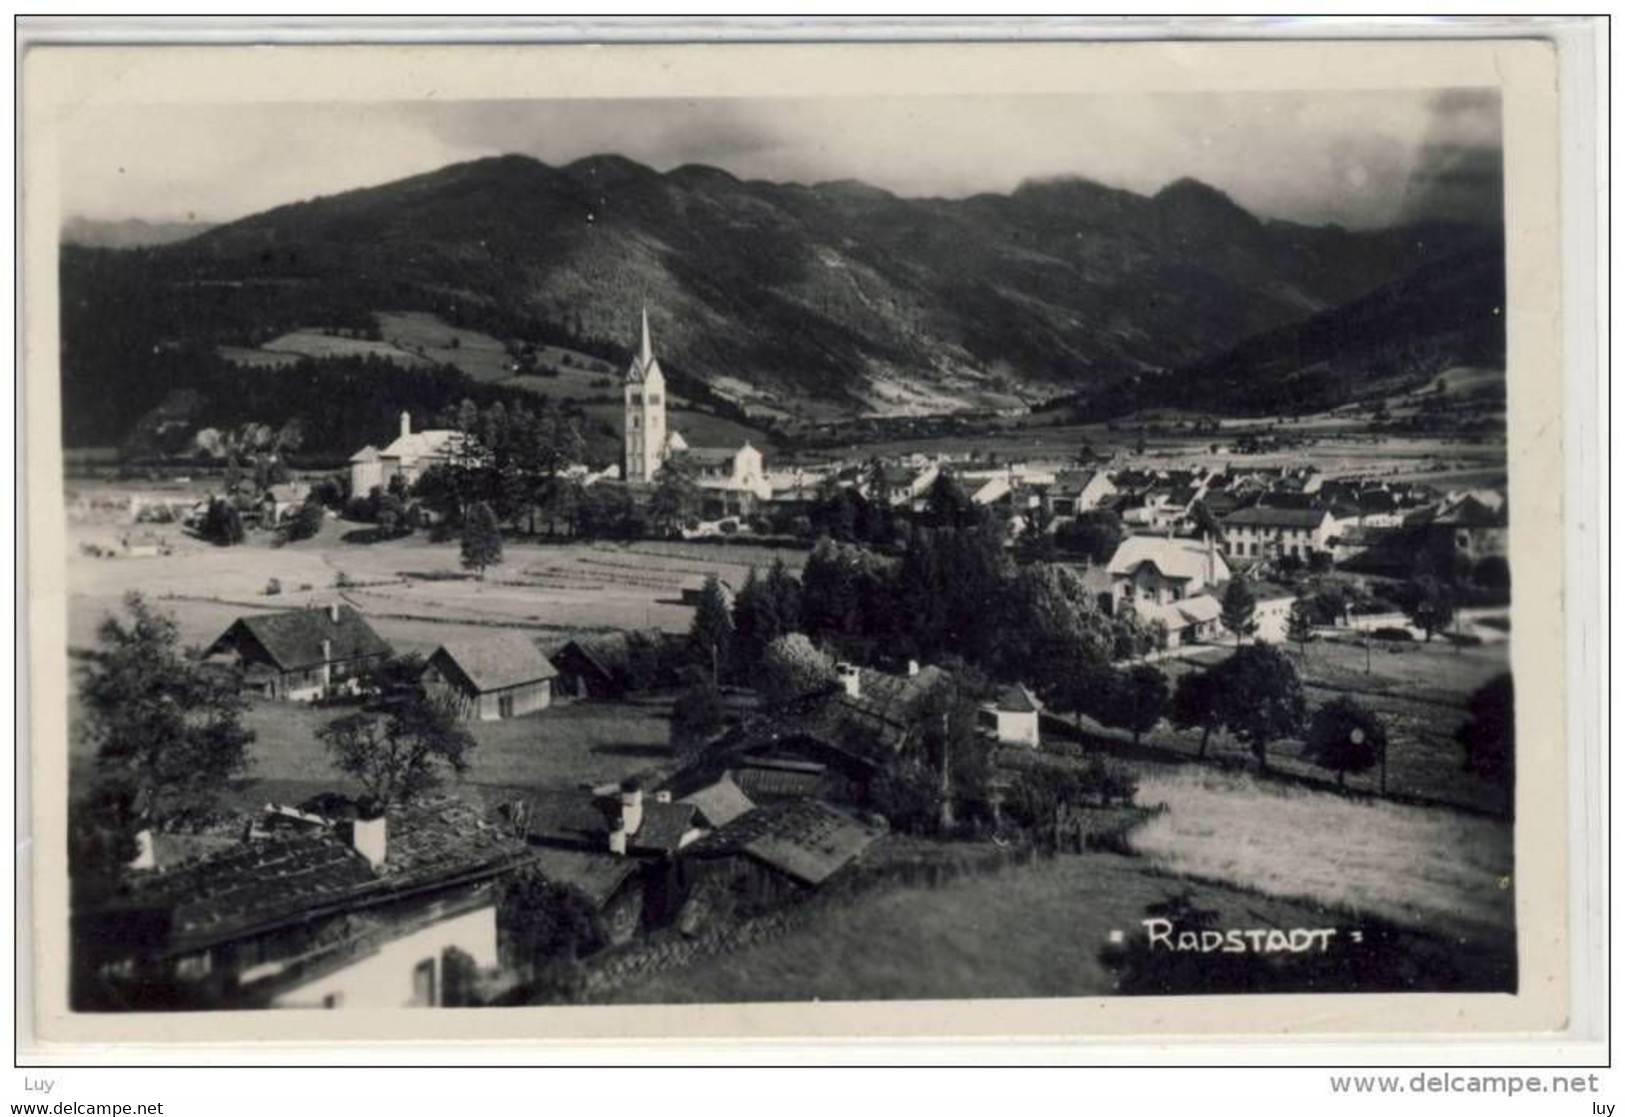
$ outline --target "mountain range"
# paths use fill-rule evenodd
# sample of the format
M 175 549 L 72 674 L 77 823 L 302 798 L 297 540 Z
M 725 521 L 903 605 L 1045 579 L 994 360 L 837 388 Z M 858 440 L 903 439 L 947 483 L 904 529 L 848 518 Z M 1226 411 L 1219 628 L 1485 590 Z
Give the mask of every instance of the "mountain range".
M 638 308 L 647 304 L 663 364 L 738 404 L 768 416 L 909 413 L 1040 402 L 1136 382 L 1171 383 L 1252 339 L 1318 318 L 1413 277 L 1411 328 L 1428 332 L 1429 266 L 1499 251 L 1501 229 L 1472 223 L 1430 222 L 1372 231 L 1260 219 L 1211 186 L 1186 178 L 1147 196 L 1072 177 L 1027 182 L 1008 194 L 908 199 L 852 180 L 807 185 L 744 181 L 713 167 L 690 165 L 662 173 L 620 156 L 595 156 L 557 168 L 520 155 L 461 163 L 389 184 L 286 205 L 172 243 L 118 252 L 64 246 L 64 394 L 92 393 L 121 364 L 111 347 L 255 346 L 287 329 L 364 326 L 374 311 L 418 310 L 506 339 L 530 337 L 617 357 L 633 344 Z

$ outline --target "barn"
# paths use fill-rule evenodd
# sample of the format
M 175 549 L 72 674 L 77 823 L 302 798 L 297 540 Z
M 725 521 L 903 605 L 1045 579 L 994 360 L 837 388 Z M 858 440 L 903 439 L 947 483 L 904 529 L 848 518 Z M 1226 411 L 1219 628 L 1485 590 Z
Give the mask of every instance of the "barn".
M 426 692 L 453 695 L 465 717 L 471 720 L 495 720 L 523 716 L 551 706 L 553 681 L 559 672 L 531 639 L 517 633 L 498 633 L 487 637 L 443 643 L 427 660 L 422 679 Z

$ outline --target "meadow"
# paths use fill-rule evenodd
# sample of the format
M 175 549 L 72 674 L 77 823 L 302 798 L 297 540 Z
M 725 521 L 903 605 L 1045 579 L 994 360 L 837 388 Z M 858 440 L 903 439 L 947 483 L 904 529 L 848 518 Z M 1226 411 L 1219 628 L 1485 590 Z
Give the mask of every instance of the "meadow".
M 1493 944 L 1509 942 L 1514 927 L 1512 831 L 1509 823 L 1448 810 L 1350 798 L 1232 772 L 1187 766 L 1144 771 L 1140 786 L 1140 805 L 1168 807 L 1129 835 L 1132 850 L 1170 872 L 1252 889 L 1272 896 L 1303 899 L 1360 916 L 1374 916 L 1412 928 L 1446 932 L 1465 940 Z
M 728 1003 L 774 1001 L 846 1001 L 975 998 L 1092 997 L 1139 990 L 1112 961 L 1124 953 L 1113 941 L 1144 942 L 1142 921 L 1171 904 L 1187 903 L 1210 913 L 1220 928 L 1335 928 L 1341 934 L 1361 929 L 1372 941 L 1364 955 L 1297 959 L 1300 968 L 1283 972 L 1248 955 L 1224 969 L 1215 957 L 1154 958 L 1170 972 L 1149 974 L 1151 985 L 1164 976 L 1178 993 L 1325 989 L 1502 988 L 1508 956 L 1501 950 L 1461 956 L 1441 937 L 1366 922 L 1309 900 L 1285 898 L 1170 874 L 1146 859 L 1107 853 L 1084 853 L 934 887 L 908 887 L 860 895 L 847 903 L 818 911 L 776 939 L 657 975 L 603 997 L 613 1003 Z
M 1365 673 L 1366 649 L 1354 644 L 1315 640 L 1303 654 L 1293 644 L 1284 648 L 1302 677 L 1308 710 L 1342 695 L 1350 696 L 1379 715 L 1390 735 L 1385 793 L 1396 798 L 1468 809 L 1477 813 L 1498 814 L 1505 811 L 1505 791 L 1499 784 L 1462 771 L 1463 753 L 1454 733 L 1467 717 L 1465 702 L 1472 691 L 1509 667 L 1506 643 L 1455 649 L 1439 640 L 1429 644 L 1371 645 L 1371 674 Z M 1085 716 L 1080 720 L 1083 735 L 1097 746 L 1129 759 L 1174 762 L 1197 760 L 1200 748 L 1200 730 L 1176 730 L 1165 722 L 1144 735 L 1137 750 L 1126 732 L 1102 727 Z M 1269 743 L 1269 766 L 1277 776 L 1330 787 L 1336 777 L 1304 759 L 1302 741 L 1283 739 Z M 1247 744 L 1216 730 L 1208 742 L 1207 761 L 1221 767 L 1252 769 L 1257 764 Z M 1347 790 L 1357 794 L 1377 794 L 1384 786 L 1380 768 L 1347 777 Z M 1198 668 L 1186 659 L 1168 659 L 1159 665 L 1169 676 L 1171 689 L 1179 675 Z M 1202 653 L 1199 659 L 1210 664 L 1229 654 L 1229 648 L 1215 647 Z M 1057 735 L 1072 733 L 1072 719 L 1050 721 Z

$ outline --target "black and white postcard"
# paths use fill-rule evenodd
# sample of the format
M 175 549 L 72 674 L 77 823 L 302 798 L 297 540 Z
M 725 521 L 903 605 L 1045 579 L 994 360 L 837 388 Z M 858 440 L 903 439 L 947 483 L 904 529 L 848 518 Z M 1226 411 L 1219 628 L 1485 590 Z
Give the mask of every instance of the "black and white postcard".
M 1569 975 L 1554 59 L 1539 43 L 1433 42 L 37 47 L 24 57 L 23 188 L 31 825 L 31 951 L 39 1035 L 63 1040 L 725 1038 L 1540 1031 L 1562 1025 Z

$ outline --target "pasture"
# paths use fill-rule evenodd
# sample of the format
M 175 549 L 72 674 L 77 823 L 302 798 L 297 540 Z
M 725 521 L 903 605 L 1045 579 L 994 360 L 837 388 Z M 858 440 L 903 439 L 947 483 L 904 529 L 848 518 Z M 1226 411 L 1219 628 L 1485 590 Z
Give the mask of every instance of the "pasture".
M 653 541 L 627 544 L 507 542 L 504 561 L 480 580 L 461 568 L 457 541 L 432 542 L 423 534 L 371 544 L 346 539 L 362 527 L 330 519 L 316 539 L 277 547 L 265 533 L 254 533 L 248 543 L 224 549 L 206 545 L 170 525 L 153 529 L 175 548 L 171 556 L 148 558 L 93 558 L 79 552 L 79 544 L 115 545 L 121 529 L 79 522 L 69 528 L 68 646 L 89 647 L 103 616 L 118 609 L 125 593 L 137 589 L 175 615 L 187 644 L 206 644 L 243 612 L 297 608 L 345 600 L 367 615 L 375 628 L 401 651 L 429 652 L 444 639 L 510 627 L 539 635 L 626 629 L 688 630 L 693 610 L 680 599 L 684 581 L 714 573 L 737 588 L 753 565 L 763 569 L 778 556 L 797 569 L 805 560 L 805 551 L 748 544 L 707 544 Z M 281 585 L 279 594 L 266 593 L 273 578 Z
M 990 876 L 962 879 L 936 888 L 908 887 L 865 894 L 837 907 L 823 909 L 775 939 L 648 978 L 603 998 L 618 1003 L 711 1003 L 1099 996 L 1120 992 L 1119 975 L 1108 963 L 1114 931 L 1133 943 L 1151 909 L 1182 897 L 1213 913 L 1220 928 L 1362 928 L 1361 920 L 1309 900 L 1284 898 L 1171 875 L 1144 859 L 1105 853 L 1071 855 Z M 1441 937 L 1399 930 L 1381 933 L 1380 955 L 1362 970 L 1337 974 L 1350 987 L 1405 989 L 1416 974 L 1432 988 L 1489 988 L 1503 975 L 1507 956 L 1499 951 L 1458 959 Z M 1215 965 L 1184 967 L 1183 993 L 1214 992 Z M 1243 988 L 1272 989 L 1266 976 L 1248 957 Z M 1312 987 L 1315 959 L 1297 973 L 1298 989 Z
M 1343 694 L 1375 711 L 1390 734 L 1386 788 L 1391 796 L 1494 813 L 1505 810 L 1505 791 L 1493 782 L 1462 771 L 1463 753 L 1453 734 L 1466 719 L 1466 699 L 1473 690 L 1509 667 L 1505 643 L 1455 650 L 1438 640 L 1430 644 L 1371 645 L 1371 674 L 1365 673 L 1365 651 L 1361 646 L 1329 641 L 1312 642 L 1305 658 L 1293 644 L 1284 648 L 1302 676 L 1308 711 Z M 1175 730 L 1165 722 L 1143 736 L 1141 747 L 1135 751 L 1126 732 L 1102 727 L 1086 716 L 1078 721 L 1086 738 L 1096 746 L 1126 758 L 1177 762 L 1197 760 L 1201 734 L 1195 730 Z M 1302 742 L 1286 739 L 1271 742 L 1267 754 L 1271 771 L 1295 780 L 1331 786 L 1335 776 L 1304 759 Z M 1244 743 L 1216 730 L 1208 742 L 1207 761 L 1221 767 L 1252 768 L 1257 762 Z M 1347 778 L 1348 790 L 1372 795 L 1379 791 L 1381 772 L 1375 768 Z M 1170 676 L 1170 690 L 1179 675 L 1197 668 L 1188 660 L 1170 659 L 1158 665 Z M 1216 647 L 1200 655 L 1209 665 L 1229 654 L 1228 648 Z M 1051 722 L 1056 732 L 1065 736 L 1071 729 L 1067 723 Z
M 1138 801 L 1145 806 L 1166 805 L 1168 809 L 1130 834 L 1133 851 L 1171 872 L 1252 889 L 1275 897 L 1302 898 L 1331 908 L 1490 944 L 1509 942 L 1514 930 L 1512 833 L 1510 823 L 1444 810 L 1373 800 L 1363 801 L 1232 772 L 1190 766 L 1144 772 Z

